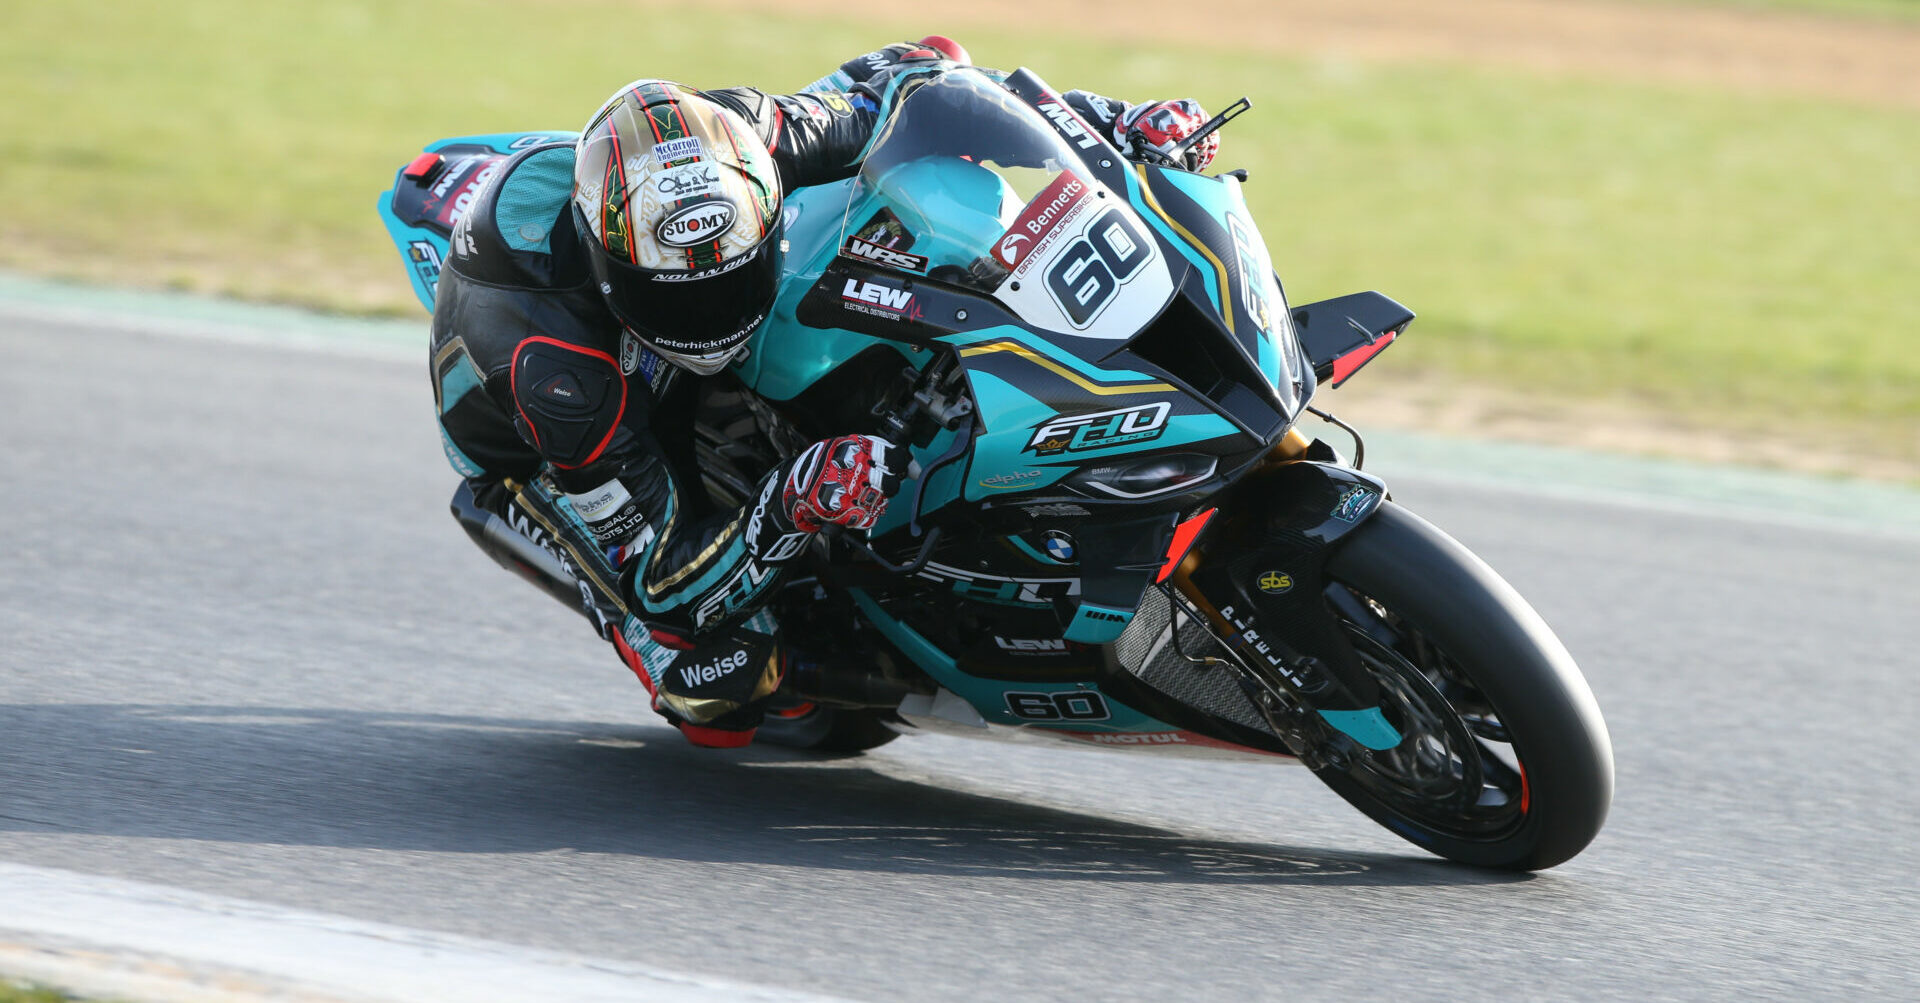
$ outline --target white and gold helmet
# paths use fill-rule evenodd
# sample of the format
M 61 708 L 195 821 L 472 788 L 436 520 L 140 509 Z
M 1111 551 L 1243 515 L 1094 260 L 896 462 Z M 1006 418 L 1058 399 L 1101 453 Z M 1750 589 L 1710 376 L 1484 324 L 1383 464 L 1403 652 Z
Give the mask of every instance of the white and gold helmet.
M 641 79 L 619 90 L 590 120 L 577 143 L 573 200 L 594 276 L 611 311 L 636 336 L 666 360 L 702 375 L 718 371 L 740 350 L 772 306 L 781 272 L 781 187 L 772 158 L 754 130 L 738 114 L 675 83 Z

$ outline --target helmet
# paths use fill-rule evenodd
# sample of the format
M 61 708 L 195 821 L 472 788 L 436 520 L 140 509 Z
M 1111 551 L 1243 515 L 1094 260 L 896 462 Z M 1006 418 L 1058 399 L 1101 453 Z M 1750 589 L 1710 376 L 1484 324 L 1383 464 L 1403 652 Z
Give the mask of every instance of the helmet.
M 772 156 L 742 116 L 675 83 L 643 79 L 621 89 L 590 119 L 576 145 L 573 203 L 593 275 L 611 311 L 636 337 L 669 362 L 703 375 L 719 371 L 741 348 L 771 308 L 782 266 L 781 191 Z

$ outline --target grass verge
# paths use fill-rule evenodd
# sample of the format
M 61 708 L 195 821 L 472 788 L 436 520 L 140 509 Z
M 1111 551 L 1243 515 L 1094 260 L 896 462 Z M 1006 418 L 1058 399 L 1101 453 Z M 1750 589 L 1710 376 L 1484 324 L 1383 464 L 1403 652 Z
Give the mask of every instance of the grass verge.
M 1513 387 L 1542 398 L 1602 399 L 1759 436 L 1812 427 L 1860 441 L 1874 452 L 1920 466 L 1920 358 L 1899 308 L 1920 269 L 1920 244 L 1906 231 L 1920 214 L 1920 116 L 1910 110 L 1430 65 L 1396 66 L 1134 45 L 1010 30 L 966 35 L 975 57 L 994 66 L 1032 65 L 1054 83 L 1132 97 L 1195 94 L 1214 107 L 1247 93 L 1259 108 L 1228 131 L 1222 165 L 1251 168 L 1249 194 L 1295 302 L 1377 287 L 1422 313 L 1413 335 L 1381 364 L 1427 381 Z M 59 5 L 0 0 L 7 31 L 0 44 L 0 164 L 0 264 L 31 271 L 379 314 L 417 311 L 371 208 L 374 196 L 423 141 L 460 133 L 574 126 L 616 85 L 638 75 L 793 89 L 872 44 L 926 29 L 923 12 L 886 20 L 708 11 L 603 0 L 436 0 L 280 5 L 191 0 Z

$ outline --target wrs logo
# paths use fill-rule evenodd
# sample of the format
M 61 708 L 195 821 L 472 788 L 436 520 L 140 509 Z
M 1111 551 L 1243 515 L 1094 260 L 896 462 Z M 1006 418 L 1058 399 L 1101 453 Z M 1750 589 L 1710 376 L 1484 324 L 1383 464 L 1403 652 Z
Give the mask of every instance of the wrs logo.
M 885 267 L 924 273 L 929 263 L 926 257 L 911 254 L 873 243 L 857 237 L 850 237 L 842 249 L 842 254 L 851 258 L 880 265 Z

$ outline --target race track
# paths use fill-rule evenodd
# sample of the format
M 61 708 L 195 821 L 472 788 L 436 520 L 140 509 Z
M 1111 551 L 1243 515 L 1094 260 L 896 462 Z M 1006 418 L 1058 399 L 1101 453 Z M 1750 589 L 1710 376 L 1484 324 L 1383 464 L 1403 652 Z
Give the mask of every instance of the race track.
M 1920 696 L 1920 538 L 1903 533 L 1563 500 L 1547 492 L 1387 475 L 1399 499 L 1472 545 L 1535 603 L 1581 662 L 1608 718 L 1618 761 L 1618 792 L 1609 826 L 1580 858 L 1534 877 L 1481 873 L 1430 859 L 1349 809 L 1301 768 L 1208 764 L 915 736 L 863 757 L 823 760 L 767 748 L 720 754 L 692 749 L 648 712 L 640 687 L 574 615 L 491 565 L 446 516 L 454 478 L 440 456 L 423 358 L 164 337 L 66 321 L 0 316 L 0 638 L 0 860 L 126 878 L 353 917 L 861 999 L 1907 997 L 1914 989 L 1920 768 L 1910 750 Z

